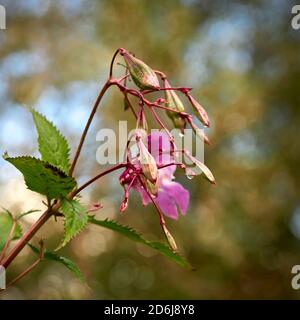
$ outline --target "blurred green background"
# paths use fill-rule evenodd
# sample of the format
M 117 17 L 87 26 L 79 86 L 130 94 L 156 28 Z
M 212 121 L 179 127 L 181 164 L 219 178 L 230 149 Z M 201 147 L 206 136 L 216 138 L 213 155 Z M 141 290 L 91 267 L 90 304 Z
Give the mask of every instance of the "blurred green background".
M 0 139 L 1 153 L 7 149 L 12 155 L 25 154 L 38 155 L 35 129 L 31 117 L 23 105 L 33 106 L 52 120 L 69 139 L 74 150 L 98 91 L 105 81 L 111 57 L 117 47 L 123 47 L 133 52 L 153 67 L 167 73 L 173 84 L 194 87 L 193 94 L 206 107 L 212 122 L 212 127 L 207 133 L 213 144 L 205 149 L 205 160 L 217 179 L 217 188 L 199 178 L 189 181 L 178 171 L 177 178 L 191 192 L 191 202 L 188 214 L 177 221 L 168 221 L 169 228 L 176 238 L 181 251 L 197 270 L 187 272 L 160 255 L 106 230 L 92 226 L 74 240 L 63 253 L 76 261 L 86 276 L 88 285 L 83 284 L 59 264 L 44 262 L 31 274 L 1 296 L 5 299 L 234 299 L 270 298 L 291 299 L 300 298 L 299 292 L 291 288 L 291 267 L 300 263 L 300 228 L 299 165 L 300 143 L 299 135 L 300 117 L 300 31 L 291 28 L 291 8 L 295 3 L 291 1 L 271 1 L 129 0 L 125 1 L 43 0 L 1 0 L 7 11 L 7 30 L 0 30 Z M 132 195 L 129 210 L 122 216 L 118 211 L 122 196 L 117 173 L 100 182 L 82 195 L 85 205 L 100 201 L 105 207 L 97 214 L 102 218 L 114 218 L 137 229 L 150 239 L 163 239 L 156 214 L 152 207 L 143 208 L 138 195 Z M 119 120 L 128 120 L 133 127 L 131 114 L 124 113 L 121 95 L 114 89 L 107 96 L 89 135 L 76 174 L 81 182 L 101 170 L 94 156 L 99 145 L 95 138 L 99 128 L 117 128 Z M 10 165 L 0 159 L 0 204 L 14 212 L 43 207 L 40 197 L 26 190 L 20 174 Z M 46 246 L 54 249 L 62 235 L 62 223 L 52 221 L 38 233 L 36 240 L 47 237 Z M 10 280 L 36 258 L 25 249 L 8 271 Z M 25 229 L 37 216 L 26 219 L 23 225 Z

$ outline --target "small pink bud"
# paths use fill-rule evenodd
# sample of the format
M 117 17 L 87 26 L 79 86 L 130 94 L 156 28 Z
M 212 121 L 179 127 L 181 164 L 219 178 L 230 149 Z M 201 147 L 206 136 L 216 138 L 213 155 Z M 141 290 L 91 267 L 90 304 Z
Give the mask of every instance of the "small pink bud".
M 129 203 L 128 198 L 129 197 L 125 197 L 125 198 L 122 202 L 120 207 L 120 211 L 121 213 L 125 212 L 128 207 L 128 201 Z
M 98 211 L 99 210 L 103 208 L 103 205 L 100 203 L 94 203 L 96 204 L 92 204 L 88 210 L 89 213 Z
M 128 168 L 120 175 L 119 180 L 120 183 L 123 187 L 125 184 L 129 184 L 132 180 L 132 176 L 133 170 L 130 168 Z
M 130 74 L 133 80 L 138 87 L 143 90 L 146 89 L 158 90 L 160 87 L 159 81 L 154 71 L 146 64 L 142 61 L 136 58 L 130 54 L 124 49 L 120 49 L 120 54 L 123 56 L 127 66 Z
M 166 100 L 163 98 L 159 98 L 155 101 L 157 104 L 166 103 Z

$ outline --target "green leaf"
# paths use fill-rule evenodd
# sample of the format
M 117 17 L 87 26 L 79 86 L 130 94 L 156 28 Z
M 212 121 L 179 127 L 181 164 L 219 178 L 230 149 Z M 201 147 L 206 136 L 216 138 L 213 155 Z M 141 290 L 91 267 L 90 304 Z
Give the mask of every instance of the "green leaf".
M 84 283 L 85 279 L 81 271 L 75 262 L 74 262 L 68 258 L 61 256 L 58 255 L 54 252 L 46 249 L 44 253 L 44 259 L 58 262 L 62 264 L 66 267 L 78 278 L 82 281 L 83 281 Z M 28 244 L 32 251 L 39 255 L 40 255 L 40 250 L 34 246 L 30 244 Z
M 42 115 L 33 109 L 30 109 L 35 123 L 38 134 L 39 150 L 41 154 L 43 161 L 47 162 L 56 167 L 62 170 L 63 172 L 68 173 L 70 167 L 69 158 L 69 147 L 67 141 L 64 136 L 60 133 L 56 127 Z
M 76 184 L 75 180 L 71 177 L 68 176 L 63 172 L 57 168 L 41 160 L 28 156 L 12 158 L 5 154 L 3 157 L 4 159 L 12 164 L 23 174 L 27 187 L 31 190 L 37 192 L 46 196 L 50 199 L 61 198 L 65 197 L 67 194 L 75 188 Z
M 12 229 L 13 225 L 13 218 L 12 214 L 8 211 L 7 210 L 3 212 L 0 212 L 0 252 L 4 247 L 7 239 Z M 21 228 L 19 224 L 17 224 L 13 235 L 12 240 L 16 240 L 20 238 L 22 236 L 22 232 Z
M 136 231 L 130 227 L 121 225 L 115 221 L 109 220 L 108 219 L 104 220 L 97 220 L 93 217 L 89 216 L 89 222 L 94 224 L 114 231 L 136 242 L 141 243 L 149 247 L 158 251 L 162 254 L 170 259 L 175 262 L 182 267 L 191 268 L 190 264 L 182 257 L 178 254 L 173 252 L 168 246 L 162 243 L 149 241 L 145 239 Z
M 70 200 L 64 199 L 61 205 L 61 209 L 63 213 L 65 218 L 65 222 L 64 227 L 65 231 L 64 238 L 61 244 L 57 250 L 63 247 L 79 233 L 84 229 L 88 222 L 88 217 L 87 210 L 76 200 Z

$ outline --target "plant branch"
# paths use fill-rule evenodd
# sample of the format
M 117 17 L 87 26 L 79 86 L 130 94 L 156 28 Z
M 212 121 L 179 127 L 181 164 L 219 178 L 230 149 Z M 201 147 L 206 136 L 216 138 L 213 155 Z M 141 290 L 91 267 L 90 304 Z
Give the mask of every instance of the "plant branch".
M 25 270 L 13 280 L 7 285 L 7 289 L 8 288 L 12 286 L 17 282 L 27 275 L 29 273 L 43 260 L 44 256 L 44 247 L 43 242 L 41 242 L 41 246 L 40 255 L 38 259 L 29 267 Z
M 94 104 L 93 108 L 86 125 L 82 135 L 73 161 L 68 175 L 72 176 L 79 157 L 85 140 L 89 129 L 93 119 L 103 96 L 107 90 L 112 84 L 111 80 L 109 79 L 105 84 L 101 90 Z
M 113 65 L 116 57 L 120 50 L 121 49 L 117 49 L 113 56 L 110 67 L 109 77 L 110 79 L 112 78 L 113 70 Z
M 71 193 L 71 197 L 73 197 L 77 195 L 79 193 L 84 189 L 90 185 L 97 180 L 106 175 L 114 171 L 124 167 L 126 166 L 126 163 L 120 163 L 122 164 L 118 164 L 102 172 L 96 176 L 89 180 L 84 184 L 73 192 Z
M 51 208 L 48 208 L 42 215 L 24 234 L 20 239 L 12 250 L 8 255 L 8 256 L 1 261 L 1 265 L 5 268 L 7 268 L 16 257 L 37 232 L 51 216 L 53 213 L 59 209 L 60 205 L 58 202 L 56 205 Z
M 167 241 L 171 249 L 176 253 L 178 252 L 177 246 L 175 241 L 173 237 L 167 228 L 165 221 L 165 220 L 161 211 L 156 202 L 151 195 L 141 178 L 139 176 L 139 180 L 147 194 L 150 198 L 159 216 L 160 222 L 161 227 L 163 231 Z

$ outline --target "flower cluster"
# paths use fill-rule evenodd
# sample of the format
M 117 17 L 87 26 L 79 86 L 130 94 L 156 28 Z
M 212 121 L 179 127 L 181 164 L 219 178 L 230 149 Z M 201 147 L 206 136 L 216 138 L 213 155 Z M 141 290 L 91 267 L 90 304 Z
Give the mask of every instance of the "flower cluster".
M 138 191 L 145 206 L 151 203 L 155 206 L 160 217 L 160 221 L 169 242 L 174 247 L 172 238 L 165 226 L 163 215 L 173 219 L 178 219 L 179 212 L 185 216 L 189 203 L 189 192 L 180 184 L 174 181 L 174 176 L 177 166 L 186 171 L 186 175 L 190 177 L 198 174 L 195 170 L 182 161 L 178 161 L 178 155 L 184 155 L 195 166 L 200 170 L 211 183 L 215 183 L 215 179 L 208 168 L 187 150 L 178 148 L 174 138 L 167 126 L 158 114 L 156 110 L 163 109 L 175 128 L 179 129 L 183 135 L 188 124 L 194 132 L 204 143 L 209 144 L 209 140 L 202 129 L 196 125 L 191 114 L 186 111 L 185 104 L 180 96 L 184 96 L 194 110 L 195 115 L 205 127 L 210 127 L 210 121 L 205 110 L 190 93 L 191 88 L 183 87 L 172 87 L 166 76 L 163 72 L 151 69 L 148 65 L 121 47 L 116 54 L 120 54 L 124 59 L 126 66 L 125 76 L 120 79 L 113 80 L 113 84 L 119 87 L 124 96 L 125 110 L 130 109 L 136 119 L 136 130 L 128 142 L 125 154 L 125 169 L 119 179 L 124 189 L 124 199 L 119 210 L 123 212 L 128 208 L 130 190 Z M 148 109 L 162 131 L 149 133 L 148 128 L 148 123 L 145 110 Z M 162 92 L 164 96 L 152 101 L 146 97 L 153 92 Z M 138 89 L 127 86 L 129 80 L 133 81 Z M 134 106 L 131 97 L 138 98 L 138 107 Z

